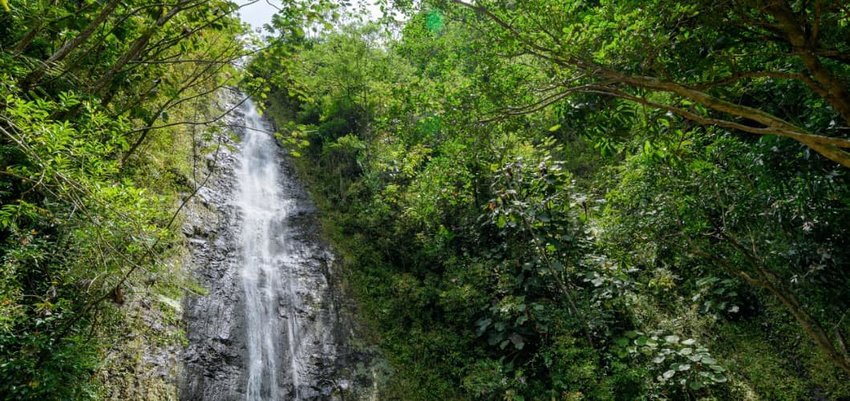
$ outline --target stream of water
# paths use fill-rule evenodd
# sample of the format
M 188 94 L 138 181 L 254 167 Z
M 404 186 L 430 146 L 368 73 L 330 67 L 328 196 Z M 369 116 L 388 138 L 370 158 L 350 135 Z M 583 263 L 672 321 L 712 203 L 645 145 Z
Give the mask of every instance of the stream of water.
M 295 309 L 296 297 L 296 277 L 286 275 L 282 267 L 292 264 L 284 234 L 287 217 L 292 210 L 293 202 L 282 193 L 279 169 L 278 149 L 256 109 L 249 101 L 245 108 L 245 134 L 242 147 L 242 163 L 236 174 L 238 188 L 235 198 L 242 217 L 239 241 L 241 252 L 241 278 L 245 299 L 245 315 L 247 330 L 247 378 L 246 401 L 276 401 L 281 399 L 281 373 L 288 374 L 294 390 L 294 399 L 299 401 L 299 376 L 301 361 L 299 342 L 298 317 Z

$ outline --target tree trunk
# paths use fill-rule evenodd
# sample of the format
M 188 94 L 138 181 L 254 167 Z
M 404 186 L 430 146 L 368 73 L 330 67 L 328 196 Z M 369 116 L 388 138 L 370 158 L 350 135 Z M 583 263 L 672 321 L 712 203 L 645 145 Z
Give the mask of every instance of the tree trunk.
M 819 321 L 808 313 L 791 290 L 782 285 L 782 280 L 736 239 L 728 234 L 721 235 L 733 245 L 756 270 L 760 280 L 750 282 L 765 289 L 779 300 L 818 347 L 836 366 L 850 376 L 850 357 L 838 348 Z
M 94 20 L 91 21 L 86 28 L 82 31 L 73 39 L 67 42 L 35 70 L 30 73 L 23 81 L 22 86 L 28 88 L 38 83 L 50 66 L 61 61 L 81 44 L 85 43 L 94 32 L 114 11 L 121 2 L 121 0 L 111 0 L 101 11 Z
M 24 36 L 15 45 L 13 49 L 13 54 L 21 54 L 29 45 L 34 39 L 40 31 L 42 27 L 40 23 L 36 23 Z
M 145 49 L 152 36 L 164 25 L 172 18 L 185 9 L 186 4 L 190 0 L 183 0 L 166 13 L 158 18 L 155 24 L 142 33 L 142 35 L 135 40 L 130 47 L 115 63 L 92 87 L 93 92 L 103 94 L 105 87 L 112 93 L 112 87 L 111 83 L 113 78 L 117 74 L 131 61 L 135 60 Z M 107 97 L 111 99 L 112 95 Z
M 767 8 L 768 12 L 777 20 L 779 29 L 785 33 L 786 38 L 813 78 L 822 88 L 823 97 L 846 122 L 850 123 L 850 92 L 846 89 L 847 84 L 839 79 L 827 68 L 821 62 L 816 54 L 818 38 L 814 36 L 813 29 L 804 29 L 806 23 L 796 16 L 788 4 L 784 2 L 778 2 Z

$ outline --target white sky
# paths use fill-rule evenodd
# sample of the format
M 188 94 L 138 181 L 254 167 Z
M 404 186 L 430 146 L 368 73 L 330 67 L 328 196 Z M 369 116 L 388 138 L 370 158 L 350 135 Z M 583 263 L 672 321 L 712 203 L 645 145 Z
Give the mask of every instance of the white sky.
M 275 6 L 279 7 L 282 0 L 260 0 L 255 3 L 241 8 L 239 12 L 242 20 L 250 24 L 254 30 L 261 28 L 265 24 L 270 22 L 273 14 L 277 11 Z M 362 6 L 368 13 L 370 19 L 376 19 L 380 17 L 380 12 L 379 7 L 375 4 L 376 0 L 356 0 L 352 2 L 352 9 L 356 10 Z M 250 0 L 239 0 L 237 4 L 245 4 L 250 2 Z

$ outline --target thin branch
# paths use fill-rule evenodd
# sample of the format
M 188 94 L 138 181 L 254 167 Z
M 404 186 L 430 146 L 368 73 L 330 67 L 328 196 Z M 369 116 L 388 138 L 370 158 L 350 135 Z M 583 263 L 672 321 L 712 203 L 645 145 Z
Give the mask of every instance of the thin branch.
M 529 105 L 518 107 L 509 107 L 489 113 L 497 116 L 478 121 L 481 123 L 488 123 L 503 120 L 509 117 L 514 116 L 530 114 L 543 109 L 577 92 L 586 92 L 596 87 L 598 84 L 585 84 L 564 89 L 555 94 L 550 95 L 539 101 Z
M 147 130 L 153 130 L 176 126 L 181 125 L 209 125 L 217 122 L 228 115 L 231 112 L 239 107 L 244 103 L 250 99 L 250 96 L 246 96 L 239 102 L 218 116 L 209 120 L 203 121 L 183 121 L 165 124 L 156 126 L 152 126 L 135 129 L 128 132 L 128 133 L 132 133 Z

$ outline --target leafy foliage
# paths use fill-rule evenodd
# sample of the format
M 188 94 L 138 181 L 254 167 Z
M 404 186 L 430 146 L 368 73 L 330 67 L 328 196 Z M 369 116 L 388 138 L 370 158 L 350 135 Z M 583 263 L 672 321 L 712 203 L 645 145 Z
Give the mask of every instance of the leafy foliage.
M 825 54 L 816 56 L 827 74 L 815 79 L 819 67 L 786 50 L 798 47 L 789 11 L 806 33 L 817 22 L 825 31 L 807 44 L 846 56 L 846 44 L 834 34 L 848 31 L 840 6 L 777 3 L 759 10 L 742 3 L 670 2 L 455 1 L 393 2 L 408 19 L 400 23 L 349 25 L 309 38 L 284 58 L 264 51 L 251 63 L 252 83 L 269 88 L 267 106 L 321 206 L 329 235 L 345 255 L 353 286 L 395 371 L 382 387 L 381 399 L 648 399 L 768 399 L 818 394 L 837 399 L 847 395 L 844 342 L 848 332 L 846 250 L 847 176 L 841 155 L 817 146 L 822 140 L 846 150 L 841 98 L 828 98 L 816 88 L 832 79 L 847 80 L 846 62 Z M 762 119 L 781 118 L 790 132 L 824 137 L 787 136 Z
M 217 92 L 240 79 L 231 62 L 244 54 L 241 25 L 232 14 L 237 7 L 228 1 L 175 1 L 162 3 L 143 1 L 95 1 L 77 2 L 27 1 L 2 3 L 0 45 L 0 239 L 0 398 L 22 400 L 69 400 L 98 399 L 117 390 L 128 367 L 118 361 L 137 357 L 124 347 L 128 334 L 143 338 L 150 349 L 177 342 L 173 332 L 138 327 L 138 316 L 143 314 L 164 325 L 174 326 L 158 299 L 180 293 L 191 284 L 175 264 L 182 242 L 176 231 L 177 205 L 199 185 L 192 157 L 203 157 L 204 140 L 210 140 L 216 128 L 199 133 L 194 128 L 211 126 L 222 111 L 216 101 Z M 140 378 L 137 385 L 154 387 L 156 379 Z M 156 388 L 147 388 L 147 395 L 161 392 Z

